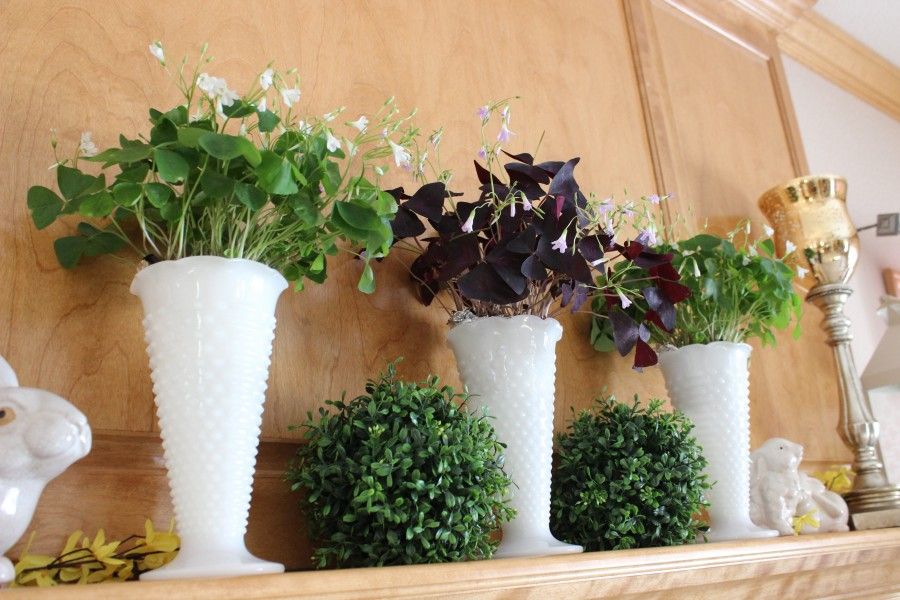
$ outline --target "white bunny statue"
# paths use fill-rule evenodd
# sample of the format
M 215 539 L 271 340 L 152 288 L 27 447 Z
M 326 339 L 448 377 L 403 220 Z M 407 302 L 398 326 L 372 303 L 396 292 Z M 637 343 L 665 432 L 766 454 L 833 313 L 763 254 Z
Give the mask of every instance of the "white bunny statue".
M 799 467 L 803 454 L 803 446 L 782 438 L 771 438 L 751 454 L 751 519 L 759 526 L 777 529 L 781 535 L 795 535 L 793 518 L 810 514 L 820 525 L 814 526 L 804 522 L 799 533 L 810 533 L 834 531 L 847 531 L 848 507 L 840 495 L 826 489 L 823 483 L 799 471 Z
M 64 472 L 71 464 L 87 455 L 91 447 L 91 431 L 85 416 L 65 400 L 51 393 L 36 389 L 19 387 L 15 373 L 6 361 L 0 356 L 0 587 L 12 581 L 15 575 L 12 563 L 3 555 L 25 532 L 31 520 L 39 498 L 46 484 Z

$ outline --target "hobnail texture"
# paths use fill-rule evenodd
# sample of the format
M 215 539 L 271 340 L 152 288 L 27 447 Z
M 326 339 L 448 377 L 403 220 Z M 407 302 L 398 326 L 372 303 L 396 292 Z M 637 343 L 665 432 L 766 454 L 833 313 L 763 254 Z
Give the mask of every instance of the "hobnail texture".
M 257 262 L 217 257 L 191 257 L 154 264 L 137 273 L 130 291 L 142 299 L 145 314 L 144 325 L 166 466 L 181 545 L 180 553 L 171 564 L 143 575 L 141 579 L 162 579 L 281 572 L 284 566 L 255 558 L 245 549 L 245 539 L 275 325 L 274 311 L 277 299 L 288 284 L 279 273 Z
M 674 407 L 684 413 L 694 424 L 693 434 L 703 449 L 708 465 L 705 471 L 712 486 L 706 496 L 709 503 L 710 530 L 705 534 L 708 541 L 716 541 L 777 536 L 779 532 L 758 527 L 751 520 L 749 511 L 750 491 L 749 363 L 751 347 L 744 343 L 714 342 L 707 344 L 697 344 L 660 352 L 659 359 L 669 397 Z
M 566 544 L 554 538 L 549 528 L 554 411 L 556 343 L 562 338 L 562 328 L 556 320 L 522 315 L 513 317 L 486 317 L 458 324 L 448 333 L 448 341 L 455 355 L 460 376 L 472 396 L 469 402 L 470 408 L 478 411 L 486 409 L 499 441 L 506 443 L 504 469 L 513 481 L 508 498 L 518 515 L 503 527 L 503 538 L 494 558 L 580 552 L 581 546 Z

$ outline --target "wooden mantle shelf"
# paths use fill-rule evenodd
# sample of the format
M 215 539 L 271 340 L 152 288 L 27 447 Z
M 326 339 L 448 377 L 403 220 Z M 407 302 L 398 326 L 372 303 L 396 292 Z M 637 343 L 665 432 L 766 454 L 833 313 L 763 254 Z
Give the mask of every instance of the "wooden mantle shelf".
M 456 599 L 565 599 L 614 597 L 618 599 L 673 597 L 708 598 L 882 598 L 900 591 L 900 528 L 868 531 L 677 547 L 463 563 L 305 572 L 214 580 L 191 580 L 172 582 L 109 584 L 37 590 L 33 588 L 3 592 L 12 600 L 19 597 L 89 599 L 120 598 L 156 600 L 160 598 L 229 599 L 313 598 L 320 599 L 429 598 Z

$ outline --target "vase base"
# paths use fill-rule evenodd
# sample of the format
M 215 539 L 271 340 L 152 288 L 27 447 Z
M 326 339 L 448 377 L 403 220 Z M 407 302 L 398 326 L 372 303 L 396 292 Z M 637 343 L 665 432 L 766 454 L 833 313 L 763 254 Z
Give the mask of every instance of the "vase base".
M 712 527 L 706 532 L 705 537 L 707 542 L 720 542 L 747 539 L 774 538 L 780 535 L 777 530 L 767 529 L 756 526 L 751 523 L 746 525 L 734 525 L 728 526 Z M 702 534 L 697 537 L 698 542 L 702 542 L 704 538 Z
M 503 540 L 492 558 L 496 559 L 563 554 L 583 553 L 583 546 L 564 543 L 550 536 L 537 538 L 520 538 L 512 540 Z
M 0 554 L 0 588 L 7 584 L 12 582 L 15 578 L 15 570 L 11 561 Z
M 239 554 L 227 553 L 212 553 L 205 555 L 190 557 L 179 555 L 170 563 L 158 569 L 140 575 L 140 581 L 158 581 L 180 579 L 203 578 L 220 578 L 251 575 L 284 573 L 284 565 L 259 559 L 245 551 Z

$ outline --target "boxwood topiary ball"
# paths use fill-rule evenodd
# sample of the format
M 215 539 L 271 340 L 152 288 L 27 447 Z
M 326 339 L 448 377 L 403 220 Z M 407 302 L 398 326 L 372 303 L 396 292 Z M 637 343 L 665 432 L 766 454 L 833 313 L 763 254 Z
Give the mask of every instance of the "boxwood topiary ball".
M 294 490 L 305 492 L 300 503 L 308 516 L 309 532 L 316 548 L 313 559 L 317 566 L 373 566 L 441 562 L 489 558 L 496 547 L 491 534 L 514 513 L 503 499 L 511 482 L 502 469 L 502 445 L 497 441 L 493 427 L 485 416 L 471 414 L 465 407 L 465 398 L 432 376 L 420 384 L 397 381 L 393 364 L 380 379 L 367 382 L 365 394 L 349 401 L 328 401 L 334 412 L 321 408 L 317 420 L 310 414 L 305 426 L 305 439 L 286 475 Z
M 704 491 L 710 487 L 702 471 L 706 465 L 701 448 L 690 434 L 693 425 L 681 412 L 668 413 L 661 410 L 662 400 L 652 400 L 647 408 L 640 408 L 637 397 L 632 405 L 619 403 L 612 396 L 597 400 L 593 410 L 580 412 L 566 431 L 557 435 L 557 453 L 553 477 L 551 529 L 559 539 L 584 546 L 587 551 L 622 549 L 685 544 L 694 540 L 702 524 L 694 517 L 705 504 Z

